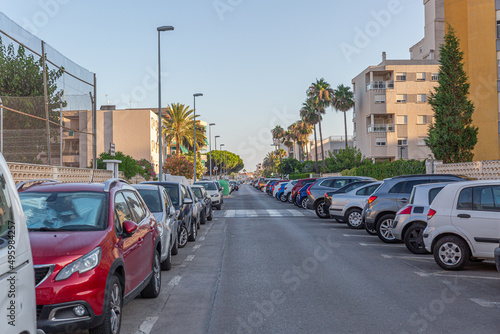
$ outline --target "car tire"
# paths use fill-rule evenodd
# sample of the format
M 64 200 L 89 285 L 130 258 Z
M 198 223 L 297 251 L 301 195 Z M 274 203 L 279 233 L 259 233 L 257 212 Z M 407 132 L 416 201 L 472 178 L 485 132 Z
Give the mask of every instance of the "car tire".
M 185 224 L 186 223 L 183 223 L 180 230 L 178 240 L 178 248 L 184 248 L 186 245 L 188 241 L 189 235 L 189 233 Z
M 151 298 L 156 298 L 160 294 L 161 288 L 161 270 L 160 257 L 159 252 L 155 249 L 154 254 L 152 272 L 153 273 L 151 277 L 150 281 L 146 287 L 141 291 L 141 297 L 150 299 Z
M 287 199 L 288 203 L 294 203 L 293 198 L 291 194 L 289 194 Z
M 221 204 L 217 204 L 219 205 L 216 205 L 216 209 L 219 210 L 221 210 Z
M 308 199 L 309 198 L 305 197 L 301 200 L 300 206 L 304 209 L 307 209 L 307 203 Z
M 349 228 L 356 229 L 360 229 L 364 228 L 364 225 L 362 221 L 362 212 L 360 209 L 356 208 L 351 208 L 345 215 L 344 220 Z
M 369 229 L 365 223 L 365 231 L 370 235 L 377 235 L 377 233 L 376 229 Z
M 168 271 L 170 270 L 172 266 L 171 257 L 171 249 L 168 253 L 167 259 L 166 259 L 162 262 L 161 263 L 161 270 L 164 271 Z
M 178 242 L 178 235 L 177 238 L 174 239 L 176 239 L 174 245 L 172 246 L 171 253 L 173 255 L 177 255 L 178 253 L 178 247 L 179 249 Z
M 335 219 L 336 222 L 339 223 L 343 223 L 343 220 L 339 219 Z
M 389 214 L 382 216 L 378 221 L 376 227 L 376 232 L 379 239 L 385 243 L 397 243 L 398 241 L 394 236 L 392 232 L 392 226 L 395 216 L 394 214 Z
M 407 230 L 403 238 L 406 246 L 409 251 L 415 254 L 426 254 L 428 253 L 425 247 L 423 239 L 423 232 L 426 227 L 426 224 L 417 222 L 412 224 Z
M 288 196 L 283 193 L 280 197 L 281 202 L 287 202 L 288 198 Z
M 123 291 L 121 286 L 120 281 L 116 275 L 112 275 L 109 281 L 109 289 L 106 289 L 104 302 L 103 309 L 103 322 L 97 327 L 88 330 L 90 334 L 118 334 L 120 331 L 122 317 L 123 297 Z
M 320 200 L 316 206 L 315 211 L 316 215 L 320 218 L 322 219 L 326 219 L 330 218 L 330 214 L 325 209 L 325 202 L 324 200 Z
M 208 221 L 212 221 L 213 219 L 213 208 L 210 208 L 210 214 L 207 218 Z
M 436 262 L 442 269 L 447 270 L 461 270 L 468 264 L 471 254 L 468 244 L 462 239 L 456 236 L 445 236 L 437 241 L 433 248 L 433 252 L 434 258 Z
M 206 213 L 202 213 L 201 217 L 200 222 L 201 225 L 205 225 L 207 220 Z
M 194 221 L 191 225 L 191 232 L 188 238 L 188 241 L 192 242 L 196 241 L 197 229 L 197 223 L 195 222 Z

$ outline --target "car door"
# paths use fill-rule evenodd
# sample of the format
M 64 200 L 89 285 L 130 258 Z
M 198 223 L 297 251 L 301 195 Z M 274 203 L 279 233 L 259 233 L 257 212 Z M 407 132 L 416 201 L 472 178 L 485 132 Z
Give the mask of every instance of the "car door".
M 429 183 L 429 178 L 420 178 L 418 179 L 413 179 L 407 180 L 405 184 L 402 187 L 397 197 L 397 200 L 398 210 L 402 208 L 404 206 L 408 204 L 410 196 L 414 186 L 417 185 L 422 184 Z
M 193 223 L 193 216 L 194 204 L 195 206 L 194 199 L 192 204 L 184 204 L 184 200 L 189 198 L 190 200 L 191 198 L 188 192 L 187 188 L 183 185 L 179 184 L 181 194 L 179 199 L 182 212 L 182 213 L 186 227 L 190 232 L 191 228 L 191 224 Z
M 451 216 L 452 224 L 460 230 L 466 235 L 473 246 L 476 256 L 483 257 L 493 258 L 494 250 L 498 245 L 500 237 L 500 186 L 476 186 L 462 189 L 458 197 L 457 203 L 454 207 Z

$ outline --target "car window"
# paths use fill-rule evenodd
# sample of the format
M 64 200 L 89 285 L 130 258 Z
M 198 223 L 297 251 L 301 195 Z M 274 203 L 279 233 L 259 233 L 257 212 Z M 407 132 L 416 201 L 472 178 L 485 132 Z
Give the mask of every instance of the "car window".
M 375 184 L 365 188 L 366 190 L 366 195 L 370 195 L 372 194 L 379 188 L 380 184 Z
M 165 208 L 167 211 L 169 207 L 170 209 L 171 203 L 170 199 L 165 189 L 163 187 L 162 189 L 162 193 L 161 191 L 163 199 L 163 200 L 165 204 Z
M 323 187 L 331 187 L 331 183 L 332 184 L 334 180 L 330 179 L 326 179 L 328 180 L 323 180 L 319 185 Z
M 434 188 L 429 190 L 428 199 L 429 206 L 432 203 L 434 199 L 437 195 L 444 187 L 437 187 L 439 188 Z
M 404 184 L 405 184 L 404 180 L 403 182 L 399 182 L 394 185 L 389 191 L 389 193 L 400 193 L 402 189 Z
M 368 189 L 366 188 L 361 188 L 363 189 L 359 189 L 356 193 L 357 196 L 363 196 L 367 194 L 366 190 Z
M 142 189 L 138 189 L 138 191 L 148 208 L 151 212 L 162 212 L 160 194 L 158 190 Z
M 1 212 L 0 217 L 0 241 L 1 239 L 0 247 L 4 247 L 8 245 L 8 241 L 9 225 L 14 222 L 13 218 L 12 205 L 8 191 L 6 187 L 6 182 L 3 174 L 0 174 L 0 208 Z
M 199 199 L 203 198 L 204 197 L 200 188 L 193 188 L 191 189 L 195 196 Z
M 333 188 L 337 189 L 342 187 L 349 183 L 350 183 L 350 179 L 334 179 L 332 185 L 333 183 Z
M 409 194 L 412 192 L 414 186 L 417 185 L 421 184 L 428 183 L 428 179 L 422 179 L 418 180 L 411 180 L 407 181 L 402 189 L 402 191 L 400 191 L 400 193 Z
M 172 184 L 170 185 L 162 185 L 163 187 L 167 192 L 171 201 L 172 201 L 173 205 L 175 206 L 179 205 L 179 190 L 177 185 Z
M 483 187 L 475 187 L 473 191 L 473 209 L 481 211 L 500 211 L 500 195 L 498 189 L 496 192 L 497 196 L 494 195 L 493 188 L 495 187 L 488 186 Z
M 115 197 L 115 205 L 114 210 L 115 214 L 114 218 L 115 230 L 117 234 L 121 234 L 123 226 L 124 221 L 133 221 L 133 217 L 130 210 L 125 198 L 121 192 L 118 192 Z
M 216 183 L 210 182 L 197 182 L 194 184 L 203 186 L 205 189 L 214 191 L 218 189 L 215 184 Z
M 462 190 L 459 196 L 457 207 L 458 210 L 472 210 L 472 188 L 467 188 Z
M 130 191 L 124 191 L 123 194 L 125 197 L 131 211 L 135 218 L 136 219 L 134 221 L 138 224 L 143 221 L 146 217 L 146 212 L 141 202 L 135 193 L 134 193 Z

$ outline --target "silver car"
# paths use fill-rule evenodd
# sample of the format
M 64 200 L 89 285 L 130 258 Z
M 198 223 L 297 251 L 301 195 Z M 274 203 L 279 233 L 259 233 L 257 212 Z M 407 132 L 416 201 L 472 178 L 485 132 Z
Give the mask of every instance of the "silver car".
M 176 211 L 168 194 L 164 187 L 156 185 L 137 184 L 132 186 L 137 189 L 147 206 L 157 221 L 161 240 L 161 270 L 171 270 L 171 255 L 176 255 L 178 252 L 178 219 Z
M 398 211 L 392 225 L 392 233 L 396 240 L 403 240 L 409 251 L 415 254 L 423 254 L 427 253 L 423 240 L 423 232 L 427 225 L 427 216 L 430 205 L 438 193 L 449 183 L 444 182 L 442 183 L 433 183 L 414 186 L 410 196 L 409 203 Z
M 329 213 L 332 218 L 345 222 L 350 228 L 357 229 L 364 228 L 361 217 L 363 209 L 372 193 L 383 183 L 377 180 L 377 182 L 373 182 L 352 190 L 346 193 L 332 194 L 331 204 L 329 208 Z

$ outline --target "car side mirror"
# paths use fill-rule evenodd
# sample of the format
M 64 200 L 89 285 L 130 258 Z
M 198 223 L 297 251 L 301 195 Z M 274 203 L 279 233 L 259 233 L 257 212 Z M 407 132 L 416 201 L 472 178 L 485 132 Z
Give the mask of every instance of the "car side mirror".
M 193 204 L 193 200 L 189 198 L 185 198 L 187 199 L 184 199 L 183 203 L 186 204 Z
M 138 226 L 135 222 L 126 220 L 123 224 L 123 229 L 125 233 L 126 236 L 130 236 L 135 233 L 135 232 L 138 228 Z

